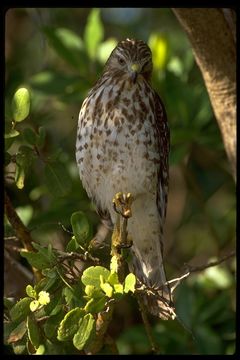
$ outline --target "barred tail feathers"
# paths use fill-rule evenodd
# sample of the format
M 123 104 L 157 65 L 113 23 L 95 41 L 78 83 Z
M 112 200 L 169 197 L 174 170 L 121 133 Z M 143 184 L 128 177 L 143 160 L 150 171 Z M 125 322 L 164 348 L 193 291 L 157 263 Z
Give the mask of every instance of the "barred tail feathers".
M 162 247 L 161 243 L 162 237 L 161 225 L 159 219 L 159 215 L 153 217 L 150 209 L 150 215 L 146 221 L 147 212 L 146 208 L 138 208 L 136 213 L 133 208 L 134 217 L 129 220 L 128 227 L 128 235 L 132 238 L 133 244 L 131 251 L 131 259 L 129 264 L 129 268 L 136 276 L 143 286 L 143 300 L 150 313 L 163 319 L 173 318 L 174 311 L 172 305 L 172 297 L 169 285 L 167 283 L 164 267 L 162 253 Z

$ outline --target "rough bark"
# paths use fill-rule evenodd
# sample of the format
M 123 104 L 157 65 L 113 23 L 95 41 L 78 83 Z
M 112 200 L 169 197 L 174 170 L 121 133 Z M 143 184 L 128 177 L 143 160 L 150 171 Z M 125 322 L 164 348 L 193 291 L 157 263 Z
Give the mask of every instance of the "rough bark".
M 235 12 L 231 9 L 210 8 L 206 9 L 202 8 L 176 8 L 172 9 L 189 37 L 197 63 L 202 73 L 210 98 L 217 122 L 221 131 L 226 152 L 231 166 L 233 176 L 236 181 L 236 43 L 235 39 L 236 27 L 236 21 Z

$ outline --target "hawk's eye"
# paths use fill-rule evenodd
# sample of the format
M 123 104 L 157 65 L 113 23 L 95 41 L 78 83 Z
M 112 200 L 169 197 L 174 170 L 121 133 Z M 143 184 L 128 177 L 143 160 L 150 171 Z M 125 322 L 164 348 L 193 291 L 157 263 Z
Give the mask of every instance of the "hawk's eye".
M 119 57 L 118 56 L 118 61 L 120 65 L 123 65 L 125 62 L 123 58 Z

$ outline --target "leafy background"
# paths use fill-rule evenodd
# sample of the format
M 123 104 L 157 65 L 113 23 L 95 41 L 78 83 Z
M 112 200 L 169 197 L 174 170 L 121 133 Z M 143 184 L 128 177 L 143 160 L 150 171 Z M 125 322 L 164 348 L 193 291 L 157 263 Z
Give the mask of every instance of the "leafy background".
M 6 160 L 5 173 L 7 191 L 20 217 L 29 228 L 34 239 L 41 244 L 52 243 L 54 247 L 63 248 L 72 236 L 59 223 L 71 232 L 70 217 L 73 212 L 81 210 L 87 215 L 94 232 L 98 229 L 99 219 L 80 182 L 75 160 L 75 143 L 78 115 L 81 104 L 88 91 L 100 75 L 104 64 L 111 51 L 118 41 L 127 37 L 138 38 L 148 42 L 152 50 L 154 66 L 153 85 L 163 99 L 167 111 L 171 133 L 170 174 L 170 185 L 169 202 L 165 232 L 165 263 L 169 279 L 182 274 L 184 263 L 199 265 L 228 253 L 235 245 L 236 211 L 235 186 L 233 181 L 220 134 L 200 72 L 195 62 L 190 44 L 170 9 L 114 8 L 95 9 L 79 8 L 63 9 L 59 8 L 45 9 L 9 9 L 6 14 L 6 24 L 5 55 L 6 59 L 5 88 L 5 129 L 9 128 L 11 121 L 11 105 L 12 97 L 18 87 L 25 86 L 31 93 L 31 115 L 19 125 L 20 134 L 12 144 L 5 142 L 10 156 L 14 156 L 21 145 L 32 143 L 32 133 L 39 133 L 39 128 L 43 128 L 46 133 L 46 141 L 39 157 L 30 160 L 24 167 L 25 176 L 23 189 L 19 189 L 10 175 L 15 172 L 15 164 Z M 157 343 L 164 354 L 233 354 L 235 349 L 235 263 L 232 259 L 223 264 L 192 275 L 176 290 L 175 301 L 179 320 L 165 322 L 150 318 Z M 110 331 L 117 342 L 120 354 L 142 354 L 151 352 L 135 299 L 130 297 L 116 308 Z M 5 295 L 17 298 L 24 296 L 27 281 L 11 267 L 6 259 L 5 264 Z M 12 236 L 12 231 L 6 220 L 5 225 L 5 236 Z M 23 259 L 16 259 L 26 265 Z

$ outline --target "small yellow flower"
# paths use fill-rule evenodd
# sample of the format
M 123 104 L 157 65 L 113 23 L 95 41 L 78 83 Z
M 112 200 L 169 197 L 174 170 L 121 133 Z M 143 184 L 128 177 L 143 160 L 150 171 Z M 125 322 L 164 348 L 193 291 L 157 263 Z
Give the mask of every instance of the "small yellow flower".
M 50 303 L 50 298 L 49 293 L 45 291 L 41 291 L 38 296 L 39 296 L 38 299 L 39 303 L 42 305 L 48 305 L 46 304 Z

